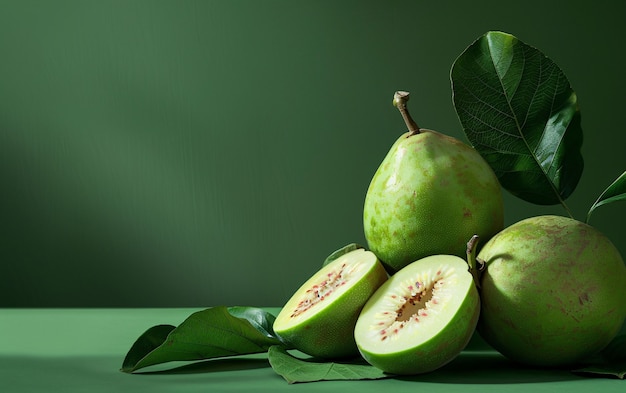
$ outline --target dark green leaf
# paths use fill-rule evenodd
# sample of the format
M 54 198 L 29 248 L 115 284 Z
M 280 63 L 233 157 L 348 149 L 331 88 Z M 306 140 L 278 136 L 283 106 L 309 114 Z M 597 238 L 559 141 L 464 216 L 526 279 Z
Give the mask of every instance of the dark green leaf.
M 548 205 L 562 203 L 574 191 L 581 177 L 584 165 L 581 150 L 583 136 L 577 98 L 566 77 L 556 64 L 538 50 L 520 41 L 512 35 L 500 32 L 488 32 L 468 47 L 454 62 L 451 72 L 454 106 L 464 131 L 469 141 L 491 166 L 505 189 L 522 199 L 535 204 Z
M 175 329 L 175 326 L 169 325 L 158 325 L 150 328 L 137 339 L 127 354 L 123 362 L 122 371 L 128 372 L 132 372 L 136 364 L 138 364 L 145 355 L 151 352 L 160 346 L 164 342 L 171 331 Z
M 281 346 L 271 346 L 268 352 L 268 357 L 270 364 L 275 372 L 283 377 L 289 384 L 307 382 L 338 380 L 365 380 L 389 378 L 383 371 L 368 364 L 363 360 L 356 360 L 352 362 L 335 362 L 310 359 L 300 359 L 289 354 L 285 348 Z
M 626 170 L 605 190 L 595 202 L 590 209 L 587 215 L 586 223 L 588 223 L 593 212 L 597 207 L 613 202 L 622 200 L 626 200 Z
M 352 251 L 359 249 L 363 249 L 366 248 L 356 243 L 351 243 L 335 251 L 328 256 L 325 260 L 323 264 L 323 266 L 325 266 L 330 263 L 342 256 Z
M 583 367 L 573 370 L 576 373 L 594 376 L 624 379 L 626 378 L 626 335 L 620 335 L 613 340 L 598 356 L 592 359 Z
M 259 308 L 249 307 L 242 307 L 237 306 L 233 307 L 229 307 L 228 310 L 231 315 L 238 318 L 244 319 L 251 323 L 257 330 L 269 338 L 275 338 L 276 336 L 273 330 L 273 324 L 276 318 L 275 316 Z
M 159 325 L 147 330 L 133 345 L 124 360 L 121 371 L 132 372 L 145 367 L 173 361 L 190 361 L 265 352 L 270 346 L 280 344 L 280 340 L 273 336 L 271 326 L 274 317 L 261 309 L 238 307 L 229 308 L 222 306 L 208 309 L 194 313 L 176 328 L 169 325 Z

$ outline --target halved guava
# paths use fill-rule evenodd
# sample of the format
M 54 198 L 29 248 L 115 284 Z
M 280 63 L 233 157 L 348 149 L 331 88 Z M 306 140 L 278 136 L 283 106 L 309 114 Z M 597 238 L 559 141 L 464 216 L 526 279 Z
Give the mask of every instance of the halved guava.
M 456 256 L 448 255 L 434 255 L 416 261 L 408 265 L 389 278 L 374 294 L 365 305 L 357 321 L 354 334 L 359 351 L 366 361 L 388 373 L 409 375 L 430 372 L 450 362 L 465 348 L 476 328 L 480 307 L 479 295 L 466 261 Z
M 356 321 L 365 303 L 381 284 L 387 280 L 387 274 L 382 264 L 372 252 L 361 249 L 356 249 L 341 256 L 326 265 L 317 272 L 299 288 L 282 308 L 273 325 L 274 332 L 284 341 L 290 344 L 296 349 L 311 356 L 326 358 L 338 358 L 359 355 L 353 335 Z

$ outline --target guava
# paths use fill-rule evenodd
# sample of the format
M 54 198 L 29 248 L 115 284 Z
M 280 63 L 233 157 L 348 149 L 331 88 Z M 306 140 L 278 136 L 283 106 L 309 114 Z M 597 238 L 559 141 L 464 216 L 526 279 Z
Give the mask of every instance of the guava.
M 364 233 L 369 249 L 376 254 L 392 274 L 413 261 L 430 255 L 445 254 L 464 256 L 467 239 L 476 234 L 485 241 L 504 228 L 503 202 L 500 184 L 493 170 L 474 148 L 453 137 L 432 130 L 419 128 L 410 117 L 406 108 L 409 93 L 397 91 L 394 102 L 404 117 L 409 130 L 397 139 L 377 169 L 368 187 L 364 203 L 363 216 Z
M 294 293 L 281 310 L 273 324 L 273 330 L 282 340 L 294 348 L 308 355 L 321 358 L 343 358 L 359 355 L 353 335 L 354 327 L 363 306 L 374 292 L 388 277 L 386 271 L 374 253 L 361 248 L 346 253 L 333 253 L 332 260 L 314 274 Z
M 480 310 L 479 295 L 472 275 L 468 270 L 468 263 L 459 257 L 451 255 L 434 255 L 413 262 L 400 270 L 383 283 L 365 305 L 357 321 L 354 332 L 356 343 L 363 358 L 372 365 L 388 373 L 403 375 L 421 374 L 435 370 L 450 362 L 465 348 L 475 330 Z
M 477 258 L 486 264 L 480 281 L 482 306 L 478 330 L 483 339 L 508 358 L 528 365 L 561 367 L 575 364 L 603 349 L 618 333 L 626 316 L 626 268 L 619 252 L 611 241 L 596 228 L 568 217 L 545 215 L 525 219 L 508 227 L 489 240 L 480 251 Z

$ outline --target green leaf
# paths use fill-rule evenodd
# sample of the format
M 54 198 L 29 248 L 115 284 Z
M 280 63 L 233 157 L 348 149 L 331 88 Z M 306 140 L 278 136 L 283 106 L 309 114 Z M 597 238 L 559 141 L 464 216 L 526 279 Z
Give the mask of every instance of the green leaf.
M 258 308 L 234 306 L 228 308 L 228 311 L 232 316 L 246 320 L 260 332 L 269 338 L 276 338 L 276 335 L 273 330 L 273 324 L 275 320 L 275 316 Z
M 300 359 L 289 354 L 285 348 L 281 346 L 271 346 L 268 351 L 268 359 L 273 370 L 280 375 L 290 384 L 307 382 L 339 380 L 362 380 L 381 379 L 391 377 L 381 370 L 370 365 L 361 359 L 350 362 L 336 362 L 316 360 L 312 358 L 306 359 Z
M 352 251 L 359 249 L 363 249 L 366 248 L 356 243 L 351 243 L 335 251 L 328 256 L 324 261 L 322 266 L 325 266 L 330 263 L 342 256 Z
M 451 70 L 451 77 L 454 106 L 464 132 L 470 142 L 492 167 L 502 186 L 514 195 L 533 204 L 549 205 L 561 203 L 566 208 L 564 201 L 575 189 L 581 177 L 584 165 L 581 150 L 583 136 L 577 98 L 566 77 L 556 64 L 537 49 L 525 44 L 512 35 L 501 32 L 488 32 L 473 43 L 455 60 Z
M 588 362 L 588 364 L 583 367 L 573 370 L 574 373 L 600 377 L 606 377 L 622 379 L 626 379 L 626 335 L 620 335 L 611 341 L 607 347 L 600 352 L 600 354 Z
M 588 223 L 593 212 L 597 207 L 613 202 L 622 200 L 626 200 L 626 170 L 602 193 L 592 206 L 588 212 L 586 222 Z
M 134 371 L 134 367 L 149 353 L 156 349 L 166 340 L 169 333 L 175 329 L 175 326 L 169 325 L 158 325 L 150 328 L 139 337 L 132 346 L 125 358 L 122 367 L 122 371 L 126 372 L 130 372 Z
M 275 317 L 261 309 L 244 307 L 229 307 L 219 306 L 194 313 L 177 327 L 169 325 L 158 325 L 149 329 L 138 338 L 129 351 L 123 362 L 121 371 L 131 373 L 142 368 L 158 364 L 174 361 L 190 361 L 265 352 L 270 346 L 280 344 L 280 340 L 273 335 L 272 324 Z

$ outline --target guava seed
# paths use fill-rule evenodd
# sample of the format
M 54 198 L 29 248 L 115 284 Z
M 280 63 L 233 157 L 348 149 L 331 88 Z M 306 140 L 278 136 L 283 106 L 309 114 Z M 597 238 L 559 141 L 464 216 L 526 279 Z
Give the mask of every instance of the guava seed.
M 338 271 L 333 271 L 326 274 L 327 278 L 319 283 L 314 285 L 305 292 L 305 298 L 301 301 L 299 303 L 290 316 L 293 318 L 303 313 L 311 308 L 316 304 L 322 301 L 338 287 L 346 284 L 347 280 L 346 278 L 345 280 L 346 272 L 348 277 L 354 271 L 355 267 L 351 270 L 353 271 L 345 272 L 346 264 L 343 264 Z
M 441 303 L 439 293 L 444 285 L 444 278 L 453 272 L 443 268 L 438 270 L 433 278 L 426 277 L 420 280 L 412 280 L 405 287 L 404 293 L 389 294 L 389 300 L 391 304 L 395 304 L 397 307 L 395 312 L 385 311 L 379 314 L 380 321 L 376 324 L 379 330 L 380 341 L 385 340 L 392 335 L 397 335 L 407 324 L 414 325 L 420 323 L 420 318 L 428 317 L 431 308 Z

